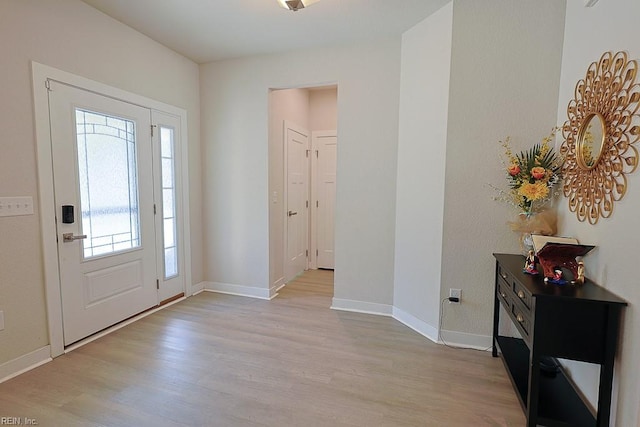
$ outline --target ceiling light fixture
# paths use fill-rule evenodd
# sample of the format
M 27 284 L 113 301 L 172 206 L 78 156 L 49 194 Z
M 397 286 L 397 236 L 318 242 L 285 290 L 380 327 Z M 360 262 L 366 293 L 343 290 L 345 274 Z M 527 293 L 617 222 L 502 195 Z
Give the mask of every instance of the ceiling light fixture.
M 309 6 L 314 3 L 320 0 L 277 0 L 281 7 L 294 11 L 297 11 L 304 8 Z

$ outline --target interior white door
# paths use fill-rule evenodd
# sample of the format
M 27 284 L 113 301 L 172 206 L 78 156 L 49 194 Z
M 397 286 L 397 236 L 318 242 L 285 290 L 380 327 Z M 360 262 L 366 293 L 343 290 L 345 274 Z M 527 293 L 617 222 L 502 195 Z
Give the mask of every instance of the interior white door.
M 286 208 L 285 217 L 287 234 L 286 243 L 285 278 L 288 282 L 308 268 L 308 198 L 309 186 L 308 179 L 309 161 L 308 157 L 309 151 L 309 134 L 306 130 L 298 128 L 290 124 L 285 123 L 286 159 Z
M 334 229 L 336 182 L 337 144 L 337 131 L 319 131 L 313 133 L 313 144 L 316 151 L 315 184 L 317 198 L 316 202 L 315 239 L 317 247 L 317 259 L 316 264 L 318 268 L 334 269 Z
M 185 288 L 184 259 L 184 239 L 182 213 L 181 181 L 180 118 L 173 115 L 157 111 L 152 111 L 152 119 L 154 132 L 152 137 L 155 163 L 155 170 L 159 171 L 158 176 L 155 180 L 156 210 L 157 261 L 158 269 L 158 289 L 160 302 L 168 301 L 184 294 Z
M 68 345 L 156 305 L 158 298 L 156 283 L 156 253 L 154 224 L 152 156 L 150 110 L 56 82 L 51 82 L 49 95 L 57 232 L 63 318 L 64 344 Z

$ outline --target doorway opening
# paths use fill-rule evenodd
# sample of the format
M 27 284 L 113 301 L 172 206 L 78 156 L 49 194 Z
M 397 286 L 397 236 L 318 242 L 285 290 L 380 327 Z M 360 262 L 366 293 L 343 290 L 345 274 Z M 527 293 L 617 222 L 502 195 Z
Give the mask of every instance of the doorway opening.
M 337 85 L 290 89 L 273 89 L 269 95 L 269 215 L 270 288 L 275 291 L 308 269 L 334 269 L 334 232 L 337 150 Z

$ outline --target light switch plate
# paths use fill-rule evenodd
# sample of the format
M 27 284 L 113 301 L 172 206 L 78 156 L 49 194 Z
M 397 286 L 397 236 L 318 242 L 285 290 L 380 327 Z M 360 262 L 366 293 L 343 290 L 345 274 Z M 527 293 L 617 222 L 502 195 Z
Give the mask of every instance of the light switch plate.
M 0 197 L 0 217 L 30 215 L 34 214 L 33 205 L 33 198 L 30 196 L 26 196 L 22 197 Z

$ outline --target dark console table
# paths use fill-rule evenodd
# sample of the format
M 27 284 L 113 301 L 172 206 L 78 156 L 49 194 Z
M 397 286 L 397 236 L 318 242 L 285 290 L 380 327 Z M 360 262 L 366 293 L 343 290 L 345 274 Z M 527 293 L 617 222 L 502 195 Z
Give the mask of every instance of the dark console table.
M 546 426 L 609 427 L 614 362 L 618 338 L 621 310 L 627 303 L 612 293 L 587 279 L 583 285 L 565 285 L 545 284 L 541 275 L 531 276 L 522 272 L 524 257 L 520 255 L 504 254 L 494 254 L 496 261 L 493 340 L 493 357 L 501 356 L 527 418 L 527 427 Z M 547 369 L 541 372 L 541 363 L 557 362 L 556 357 L 601 365 L 597 413 L 593 413 L 560 366 L 557 372 Z M 500 335 L 498 329 L 500 317 L 501 304 L 523 338 L 516 338 Z

